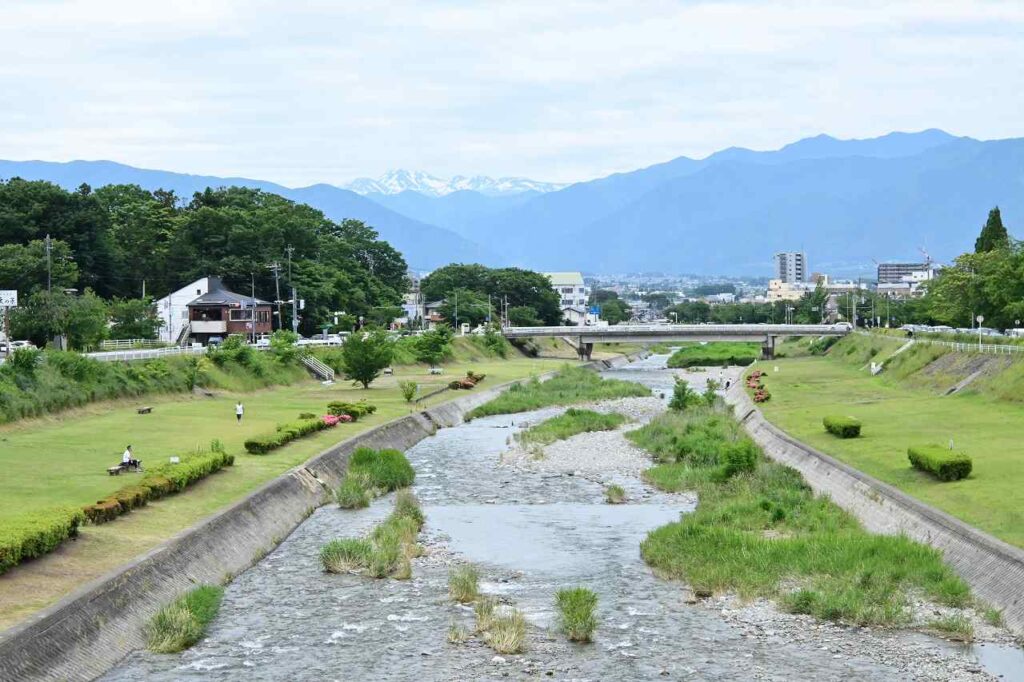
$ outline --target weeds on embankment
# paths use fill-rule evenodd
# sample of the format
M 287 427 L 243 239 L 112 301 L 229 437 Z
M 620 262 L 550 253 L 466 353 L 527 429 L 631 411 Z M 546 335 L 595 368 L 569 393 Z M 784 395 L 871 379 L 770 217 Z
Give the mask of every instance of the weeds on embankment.
M 559 616 L 559 625 L 561 630 L 571 641 L 584 642 L 592 641 L 593 633 L 597 625 L 596 609 L 598 600 L 597 594 L 588 588 L 580 587 L 560 589 L 556 594 L 555 603 Z
M 535 444 L 546 445 L 559 440 L 564 440 L 581 433 L 614 430 L 627 421 L 625 416 L 617 413 L 600 413 L 585 409 L 570 408 L 563 414 L 547 419 L 516 435 L 517 440 L 525 444 Z
M 147 647 L 152 651 L 159 653 L 176 653 L 190 647 L 202 638 L 208 625 L 217 614 L 223 594 L 223 587 L 211 585 L 203 585 L 193 589 L 158 611 L 150 621 L 146 629 Z
M 662 576 L 687 580 L 696 592 L 736 591 L 741 597 L 777 597 L 785 609 L 826 620 L 865 625 L 901 625 L 909 623 L 908 593 L 917 590 L 943 605 L 964 606 L 971 600 L 967 585 L 944 564 L 939 551 L 901 536 L 871 535 L 851 516 L 824 497 L 816 497 L 796 470 L 766 460 L 759 452 L 752 468 L 727 474 L 725 455 L 746 439 L 731 416 L 710 408 L 661 417 L 630 435 L 633 441 L 653 452 L 662 463 L 644 473 L 648 481 L 667 490 L 696 490 L 700 501 L 697 510 L 678 521 L 652 531 L 640 546 L 643 558 Z
M 629 397 L 644 397 L 652 395 L 650 389 L 638 383 L 614 379 L 604 379 L 588 368 L 566 366 L 547 381 L 542 382 L 535 378 L 527 383 L 514 385 L 493 400 L 475 408 L 467 414 L 467 419 L 493 415 L 525 412 L 552 406 Z
M 374 578 L 392 577 L 399 580 L 411 578 L 411 559 L 421 555 L 423 551 L 416 541 L 425 519 L 418 501 L 409 490 L 401 490 L 397 493 L 393 511 L 386 519 L 375 527 L 366 538 L 348 538 L 331 541 L 321 548 L 320 560 L 325 572 L 340 573 L 361 571 Z

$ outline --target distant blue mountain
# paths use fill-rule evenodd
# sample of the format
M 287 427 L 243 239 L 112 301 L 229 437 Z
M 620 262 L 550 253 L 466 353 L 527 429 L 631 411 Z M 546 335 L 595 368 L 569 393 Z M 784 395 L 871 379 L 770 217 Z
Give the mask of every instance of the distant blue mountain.
M 970 248 L 990 208 L 998 204 L 1012 232 L 1015 223 L 1024 230 L 1024 139 L 977 141 L 932 129 L 916 133 L 894 133 L 866 140 L 841 140 L 824 135 L 801 140 L 774 151 L 763 152 L 731 147 L 699 160 L 682 157 L 630 173 L 618 174 L 533 197 L 521 204 L 485 215 L 470 223 L 449 219 L 439 205 L 392 207 L 410 215 L 430 215 L 432 223 L 450 227 L 516 264 L 550 270 L 581 269 L 597 272 L 649 271 L 764 274 L 770 272 L 772 254 L 781 250 L 806 250 L 811 268 L 836 273 L 872 270 L 872 260 L 917 259 L 923 246 L 935 259 L 948 260 Z
M 32 180 L 47 180 L 67 189 L 86 183 L 95 188 L 111 184 L 136 184 L 148 190 L 160 189 L 171 190 L 186 200 L 194 193 L 210 187 L 237 186 L 250 187 L 273 193 L 315 207 L 334 220 L 350 218 L 364 221 L 378 231 L 381 236 L 402 252 L 410 266 L 417 269 L 431 269 L 455 260 L 490 262 L 497 260 L 493 254 L 451 230 L 422 222 L 393 211 L 351 191 L 324 184 L 295 189 L 269 182 L 244 178 L 193 175 L 137 168 L 109 161 L 75 161 L 64 163 L 37 161 L 0 161 L 0 179 L 19 177 Z

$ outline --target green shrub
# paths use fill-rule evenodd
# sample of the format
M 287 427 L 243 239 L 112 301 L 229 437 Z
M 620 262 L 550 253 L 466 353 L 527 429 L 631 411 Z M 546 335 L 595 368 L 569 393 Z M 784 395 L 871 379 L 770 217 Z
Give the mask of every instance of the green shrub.
M 318 415 L 314 413 L 310 412 L 303 412 L 298 415 L 299 420 L 315 419 Z
M 57 508 L 44 512 L 38 512 L 8 519 L 0 528 L 0 575 L 25 560 L 34 558 L 53 551 L 65 540 L 77 536 L 79 526 L 86 519 L 83 510 L 66 508 Z
M 673 390 L 673 394 L 668 406 L 672 411 L 681 412 L 692 406 L 701 405 L 704 401 L 701 395 L 691 388 L 688 382 L 681 378 L 676 377 Z
M 353 509 L 364 508 L 370 505 L 371 497 L 370 493 L 366 488 L 360 479 L 353 476 L 346 476 L 337 490 L 335 496 L 337 502 L 341 508 L 348 509 Z
M 756 444 L 749 438 L 744 438 L 738 441 L 723 446 L 721 454 L 722 463 L 717 472 L 723 481 L 741 473 L 749 473 L 755 470 L 760 457 L 760 451 Z
M 278 425 L 274 432 L 263 434 L 249 438 L 244 443 L 245 450 L 251 454 L 261 455 L 281 447 L 292 441 L 309 435 L 330 427 L 322 419 L 314 416 L 314 418 L 301 420 Z
M 582 587 L 560 589 L 556 594 L 555 603 L 559 616 L 560 629 L 571 641 L 590 642 L 597 625 L 596 610 L 598 599 L 597 595 L 592 590 Z
M 921 446 L 911 446 L 908 450 L 908 458 L 914 467 L 932 474 L 941 481 L 952 481 L 966 478 L 972 471 L 972 460 L 967 454 L 932 444 Z
M 861 431 L 861 422 L 857 418 L 846 416 L 837 416 L 831 415 L 823 418 L 823 425 L 828 432 L 840 438 L 855 438 L 859 436 Z
M 365 416 L 370 415 L 376 412 L 377 407 L 363 400 L 357 402 L 333 401 L 328 404 L 328 413 L 337 416 L 347 415 L 351 417 L 354 422 Z
M 394 449 L 375 450 L 365 447 L 359 447 L 351 455 L 348 466 L 348 476 L 359 479 L 368 488 L 374 489 L 385 492 L 412 485 L 415 477 L 415 471 L 403 453 Z
M 122 505 L 114 498 L 108 498 L 83 507 L 83 512 L 87 520 L 91 523 L 97 525 L 108 522 L 113 520 L 123 513 Z
M 195 588 L 162 609 L 151 620 L 146 629 L 148 649 L 158 653 L 176 653 L 188 648 L 200 640 L 205 633 L 207 626 L 217 614 L 223 595 L 223 587 L 211 585 L 202 585 Z
M 413 381 L 400 381 L 399 386 L 402 396 L 406 402 L 412 402 L 414 399 L 419 389 L 419 385 Z

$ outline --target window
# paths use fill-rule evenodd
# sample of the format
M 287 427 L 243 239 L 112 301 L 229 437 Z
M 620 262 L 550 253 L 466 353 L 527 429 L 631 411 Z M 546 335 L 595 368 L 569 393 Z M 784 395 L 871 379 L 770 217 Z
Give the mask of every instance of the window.
M 566 294 L 572 294 L 573 292 L 573 288 L 571 287 L 562 287 L 561 289 L 561 293 Z
M 252 319 L 252 309 L 233 309 L 230 310 L 230 321 L 248 321 Z

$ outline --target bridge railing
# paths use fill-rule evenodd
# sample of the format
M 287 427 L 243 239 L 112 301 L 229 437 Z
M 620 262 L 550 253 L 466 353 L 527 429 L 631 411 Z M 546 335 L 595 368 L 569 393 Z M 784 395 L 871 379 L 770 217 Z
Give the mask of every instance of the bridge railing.
M 851 331 L 850 325 L 774 324 L 731 324 L 637 325 L 592 326 L 509 327 L 503 328 L 502 332 L 507 337 L 552 336 L 602 336 L 609 337 L 620 336 L 624 337 L 635 336 L 706 336 L 727 335 L 756 337 L 777 336 L 844 335 Z

